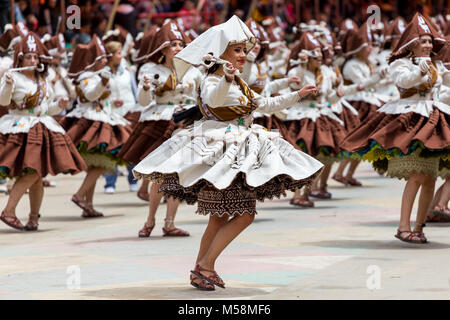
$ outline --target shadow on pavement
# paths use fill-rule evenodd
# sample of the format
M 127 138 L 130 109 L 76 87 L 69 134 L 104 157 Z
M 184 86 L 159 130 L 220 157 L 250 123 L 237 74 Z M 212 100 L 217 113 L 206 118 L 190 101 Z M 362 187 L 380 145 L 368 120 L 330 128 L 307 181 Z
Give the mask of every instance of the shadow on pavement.
M 256 288 L 238 288 L 228 287 L 225 289 L 218 288 L 214 291 L 207 292 L 198 290 L 193 287 L 188 285 L 184 286 L 152 287 L 136 287 L 118 288 L 87 291 L 82 293 L 83 297 L 95 298 L 124 299 L 124 300 L 131 299 L 209 299 L 236 298 L 260 295 L 265 295 L 269 293 L 264 290 Z
M 355 249 L 368 249 L 391 250 L 414 249 L 450 249 L 450 244 L 435 242 L 429 239 L 430 242 L 426 244 L 415 244 L 403 242 L 399 240 L 394 241 L 378 240 L 337 240 L 329 241 L 307 242 L 303 242 L 302 245 L 332 248 Z
M 109 203 L 95 204 L 95 207 L 108 208 L 115 208 L 119 206 L 122 207 L 148 207 L 148 202 L 141 202 L 135 201 L 137 202 L 123 202 L 117 203 L 113 202 Z

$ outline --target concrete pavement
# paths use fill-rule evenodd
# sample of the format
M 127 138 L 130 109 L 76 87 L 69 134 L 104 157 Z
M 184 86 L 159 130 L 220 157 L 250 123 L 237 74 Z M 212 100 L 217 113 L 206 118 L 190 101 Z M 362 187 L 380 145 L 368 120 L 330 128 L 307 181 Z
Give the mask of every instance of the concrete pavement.
M 192 233 L 189 238 L 166 238 L 161 235 L 166 205 L 161 205 L 157 215 L 157 224 L 150 238 L 142 240 L 136 236 L 146 219 L 148 205 L 129 192 L 126 177 L 119 177 L 116 195 L 103 194 L 104 178 L 98 181 L 95 202 L 106 217 L 97 219 L 84 219 L 80 217 L 81 212 L 69 199 L 81 182 L 84 175 L 51 177 L 57 184 L 57 188 L 46 188 L 38 232 L 18 232 L 0 223 L 0 299 L 450 299 L 450 224 L 428 224 L 425 232 L 430 242 L 426 245 L 405 244 L 394 238 L 399 218 L 400 202 L 404 182 L 379 176 L 366 163 L 357 170 L 357 176 L 364 184 L 364 188 L 344 187 L 331 180 L 329 190 L 333 195 L 333 200 L 318 200 L 314 209 L 298 209 L 288 204 L 289 197 L 258 204 L 259 212 L 254 223 L 227 248 L 215 267 L 226 283 L 227 289 L 216 288 L 216 292 L 201 292 L 189 285 L 189 272 L 193 267 L 202 233 L 208 218 L 194 214 L 195 206 L 181 205 L 176 220 L 176 225 Z M 29 205 L 26 196 L 18 206 L 18 217 L 26 224 Z M 0 194 L 0 206 L 4 207 L 7 197 Z

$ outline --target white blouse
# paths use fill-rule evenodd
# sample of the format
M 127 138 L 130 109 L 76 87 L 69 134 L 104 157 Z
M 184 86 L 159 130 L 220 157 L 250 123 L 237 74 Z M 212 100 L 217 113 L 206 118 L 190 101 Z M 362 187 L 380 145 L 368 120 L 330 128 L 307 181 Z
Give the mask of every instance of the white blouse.
M 437 64 L 438 77 L 435 83 L 429 92 L 422 94 L 422 95 L 418 92 L 407 98 L 403 98 L 387 103 L 377 111 L 392 114 L 398 114 L 411 112 L 415 112 L 427 117 L 432 113 L 434 107 L 438 108 L 445 113 L 450 114 L 450 106 L 440 101 L 440 95 L 442 83 L 442 74 L 447 71 L 442 64 Z M 402 58 L 396 60 L 390 64 L 390 71 L 397 87 L 401 89 L 417 88 L 420 84 L 428 82 L 429 78 L 428 74 L 423 75 L 418 65 L 414 64 L 410 58 Z
M 91 72 L 85 72 L 78 77 L 79 84 L 78 86 L 87 100 L 82 102 L 78 96 L 77 99 L 77 104 L 74 110 L 73 110 L 65 116 L 68 117 L 85 118 L 94 121 L 99 121 L 107 123 L 113 126 L 118 125 L 125 126 L 131 124 L 118 113 L 112 112 L 111 105 L 111 95 L 105 99 L 99 100 L 103 93 L 108 89 L 108 85 L 103 85 L 101 78 L 98 74 Z M 103 108 L 96 108 L 97 103 L 101 104 Z
M 197 104 L 198 89 L 204 76 L 196 67 L 190 67 L 181 80 L 177 80 L 176 86 L 174 90 L 167 91 L 163 92 L 161 96 L 155 94 L 156 89 L 164 84 L 172 73 L 172 70 L 161 64 L 147 65 L 145 69 L 140 71 L 140 80 L 138 88 L 138 102 L 143 106 L 149 106 L 139 121 L 158 120 L 168 120 L 172 119 L 174 113 L 186 110 L 193 107 Z M 153 80 L 156 74 L 160 77 L 155 80 L 158 84 L 150 86 L 150 89 L 144 90 L 143 74 Z
M 35 125 L 40 122 L 50 130 L 64 134 L 64 130 L 51 116 L 59 113 L 62 109 L 59 107 L 58 102 L 55 98 L 53 90 L 47 79 L 44 79 L 43 83 L 45 86 L 45 96 L 41 98 L 41 103 L 33 109 L 8 109 L 9 113 L 0 118 L 0 131 L 2 134 L 15 133 L 27 133 Z M 34 94 L 38 88 L 38 84 L 19 72 L 11 72 L 13 79 L 13 84 L 7 84 L 3 75 L 0 84 L 0 105 L 8 107 L 13 100 L 19 107 L 24 103 L 25 97 Z

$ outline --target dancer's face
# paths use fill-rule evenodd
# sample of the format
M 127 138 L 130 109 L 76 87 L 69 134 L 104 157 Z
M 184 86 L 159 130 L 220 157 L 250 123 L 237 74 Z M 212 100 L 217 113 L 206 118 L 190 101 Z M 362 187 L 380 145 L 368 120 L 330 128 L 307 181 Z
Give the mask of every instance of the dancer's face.
M 172 61 L 175 55 L 179 53 L 185 46 L 185 44 L 183 41 L 179 40 L 172 40 L 170 43 L 170 45 L 162 50 L 162 52 L 166 58 L 166 61 Z
M 120 47 L 111 57 L 111 64 L 116 67 L 120 65 L 121 64 L 122 56 L 122 47 Z
M 233 65 L 236 69 L 241 70 L 245 64 L 247 53 L 246 45 L 244 44 L 234 44 L 232 45 L 228 45 L 228 46 L 224 53 L 222 54 L 221 58 L 228 61 L 233 64 Z
M 430 57 L 433 46 L 431 36 L 427 35 L 422 35 L 424 36 L 421 36 L 418 43 L 412 49 L 414 56 L 419 57 Z
M 320 67 L 322 63 L 322 52 L 320 48 L 315 48 L 317 49 L 314 49 L 316 56 L 317 57 L 309 57 L 308 62 L 308 67 L 310 70 L 314 70 Z
M 261 50 L 261 46 L 259 42 L 259 40 L 252 49 L 251 51 L 257 56 L 258 56 Z
M 39 63 L 39 59 L 37 54 L 35 53 L 26 53 L 23 57 L 22 62 L 22 66 L 24 67 L 33 66 L 37 66 Z

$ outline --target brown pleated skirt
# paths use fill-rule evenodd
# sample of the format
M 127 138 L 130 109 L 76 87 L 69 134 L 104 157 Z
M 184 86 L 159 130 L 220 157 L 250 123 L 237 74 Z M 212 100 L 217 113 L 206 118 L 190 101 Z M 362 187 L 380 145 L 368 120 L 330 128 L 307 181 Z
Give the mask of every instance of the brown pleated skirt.
M 314 157 L 318 156 L 321 150 L 327 149 L 327 155 L 334 157 L 340 152 L 340 145 L 346 134 L 345 128 L 338 122 L 325 116 L 322 116 L 314 121 L 309 118 L 304 118 L 300 120 L 287 121 L 285 122 L 288 133 L 288 141 L 294 141 L 306 153 Z
M 131 131 L 131 127 L 118 125 L 114 126 L 104 122 L 90 120 L 83 118 L 69 117 L 65 117 L 59 122 L 66 131 L 68 135 L 76 146 L 79 146 L 83 141 L 87 146 L 87 151 L 91 150 L 100 145 L 105 146 L 102 148 L 106 152 L 120 149 L 129 138 Z
M 143 159 L 150 153 L 171 137 L 173 132 L 177 129 L 177 126 L 173 120 L 158 120 L 156 121 L 150 121 L 138 122 L 131 134 L 129 139 L 122 147 L 118 157 L 130 163 L 135 164 L 139 163 Z
M 54 132 L 49 130 L 43 124 L 39 123 L 30 129 L 29 133 L 0 134 L 0 175 L 12 177 L 18 177 L 24 174 L 28 171 L 36 172 L 43 178 L 49 174 L 54 175 L 61 173 L 66 173 L 75 174 L 87 169 L 86 164 L 68 135 Z
M 138 123 L 141 113 L 142 112 L 129 112 L 123 117 L 131 123 L 131 128 L 134 129 Z
M 396 148 L 405 154 L 409 153 L 409 149 L 413 141 L 420 141 L 426 148 L 435 150 L 447 148 L 450 144 L 450 130 L 449 126 L 450 120 L 450 116 L 435 108 L 428 118 L 414 112 L 402 114 L 386 114 L 382 112 L 377 112 L 366 121 L 361 123 L 357 128 L 348 134 L 342 144 L 343 149 L 350 152 L 355 152 L 368 148 L 373 140 L 386 150 Z

